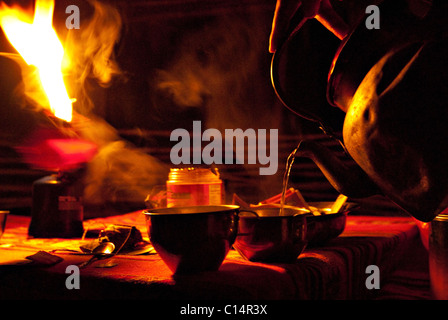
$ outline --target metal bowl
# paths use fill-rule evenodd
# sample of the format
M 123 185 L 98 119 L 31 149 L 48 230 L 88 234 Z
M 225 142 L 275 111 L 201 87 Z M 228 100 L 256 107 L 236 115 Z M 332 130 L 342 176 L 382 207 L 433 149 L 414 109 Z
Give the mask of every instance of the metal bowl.
M 209 206 L 173 207 L 169 208 L 153 209 L 144 212 L 146 219 L 150 240 L 156 251 L 173 273 L 178 274 L 192 273 L 218 270 L 235 240 L 237 234 L 239 206 L 229 205 Z
M 324 244 L 330 240 L 339 236 L 344 231 L 346 224 L 346 219 L 348 211 L 356 205 L 352 203 L 347 203 L 336 213 L 329 211 L 333 203 L 331 202 L 310 202 L 310 206 L 317 208 L 321 215 L 307 215 L 307 240 L 309 246 L 320 245 Z
M 238 235 L 235 242 L 234 247 L 244 258 L 250 261 L 269 262 L 283 262 L 287 263 L 294 262 L 306 246 L 306 211 L 298 209 L 289 208 L 285 208 L 285 215 L 279 216 L 279 208 L 255 208 L 248 211 L 241 211 L 239 218 L 239 228 Z

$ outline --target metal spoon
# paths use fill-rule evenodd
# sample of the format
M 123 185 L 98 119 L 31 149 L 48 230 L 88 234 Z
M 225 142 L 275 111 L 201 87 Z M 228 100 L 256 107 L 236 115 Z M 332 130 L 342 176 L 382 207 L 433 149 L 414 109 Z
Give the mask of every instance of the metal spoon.
M 110 242 L 105 241 L 100 243 L 97 247 L 95 247 L 92 251 L 93 256 L 87 261 L 80 264 L 78 267 L 83 268 L 89 265 L 95 261 L 105 259 L 113 256 L 114 255 L 113 251 L 115 250 L 115 245 L 111 242 Z

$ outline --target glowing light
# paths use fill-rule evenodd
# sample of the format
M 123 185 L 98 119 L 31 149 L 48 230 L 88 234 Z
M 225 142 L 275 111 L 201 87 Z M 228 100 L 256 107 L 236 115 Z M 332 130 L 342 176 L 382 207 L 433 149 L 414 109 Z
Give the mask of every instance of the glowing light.
M 10 7 L 3 3 L 0 4 L 0 24 L 6 36 L 11 44 L 18 52 L 27 64 L 36 67 L 39 80 L 49 103 L 43 101 L 42 104 L 49 106 L 51 112 L 57 117 L 69 122 L 72 120 L 72 103 L 74 100 L 70 99 L 64 82 L 62 70 L 62 65 L 64 57 L 64 49 L 52 25 L 54 6 L 54 0 L 36 0 L 35 7 L 34 18 L 22 8 L 16 7 Z

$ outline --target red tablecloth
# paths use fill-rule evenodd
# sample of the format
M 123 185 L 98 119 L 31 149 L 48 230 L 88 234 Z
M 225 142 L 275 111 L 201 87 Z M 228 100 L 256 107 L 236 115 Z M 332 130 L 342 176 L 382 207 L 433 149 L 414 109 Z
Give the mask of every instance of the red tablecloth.
M 348 216 L 346 227 L 343 234 L 323 246 L 306 249 L 293 264 L 274 264 L 254 263 L 245 260 L 232 249 L 218 271 L 185 276 L 173 276 L 157 254 L 132 256 L 119 254 L 113 258 L 116 266 L 108 268 L 100 268 L 94 264 L 80 271 L 80 289 L 68 290 L 65 285 L 67 266 L 87 260 L 89 256 L 64 252 L 54 252 L 64 260 L 52 266 L 12 265 L 11 260 L 23 261 L 24 257 L 40 250 L 49 251 L 56 249 L 79 249 L 79 245 L 84 242 L 80 239 L 27 239 L 27 229 L 30 218 L 10 215 L 0 246 L 0 298 L 49 298 L 72 299 L 131 298 L 166 299 L 237 299 L 254 300 L 329 299 L 389 299 L 430 299 L 427 266 L 427 253 L 421 244 L 417 227 L 411 218 L 401 217 Z M 135 226 L 147 237 L 145 221 L 141 211 L 124 215 L 85 221 L 85 228 L 97 229 L 109 224 L 126 224 Z M 367 289 L 365 283 L 368 276 L 365 269 L 370 265 L 377 265 L 380 270 L 380 289 Z

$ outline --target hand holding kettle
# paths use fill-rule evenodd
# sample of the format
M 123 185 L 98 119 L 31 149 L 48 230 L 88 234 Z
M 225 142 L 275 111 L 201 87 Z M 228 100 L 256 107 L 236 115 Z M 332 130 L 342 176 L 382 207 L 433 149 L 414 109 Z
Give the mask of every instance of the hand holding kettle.
M 369 30 L 361 19 L 359 24 L 345 37 L 335 55 L 328 74 L 327 93 L 328 102 L 345 112 L 342 143 L 349 158 L 355 165 L 348 167 L 330 150 L 312 141 L 301 142 L 301 150 L 296 155 L 310 158 L 315 162 L 336 190 L 352 198 L 364 197 L 378 193 L 383 194 L 420 221 L 430 221 L 448 206 L 448 140 L 447 136 L 448 110 L 448 63 L 446 58 L 448 54 L 448 26 L 446 22 L 448 2 L 440 0 L 383 0 L 379 6 L 381 14 L 381 29 Z M 271 68 L 272 81 L 278 96 L 287 107 L 298 115 L 315 122 L 322 128 L 327 129 L 326 114 L 329 108 L 315 109 L 295 103 L 292 94 L 294 78 L 307 76 L 300 70 L 289 70 L 286 66 L 297 57 L 290 54 L 289 49 L 296 32 L 311 17 L 317 17 L 329 1 L 311 1 L 294 6 L 289 2 L 279 1 L 270 42 L 274 53 Z M 285 26 L 277 24 L 281 15 L 295 11 L 300 12 L 301 8 L 306 12 L 299 14 L 299 22 L 294 30 L 283 43 L 279 42 L 279 33 Z
M 344 38 L 349 31 L 349 27 L 337 13 L 333 9 L 330 0 L 278 0 L 276 6 L 270 38 L 269 47 L 269 52 L 274 53 L 284 40 L 288 33 L 290 23 L 294 16 L 297 16 L 299 20 L 296 25 L 296 31 L 309 19 L 315 18 L 336 35 L 340 39 Z
M 289 35 L 300 29 L 307 20 L 315 18 L 317 20 L 341 40 L 348 35 L 352 26 L 348 22 L 341 18 L 339 14 L 334 9 L 330 0 L 277 0 L 269 42 L 269 50 L 272 54 L 279 48 Z M 432 6 L 432 0 L 407 0 L 410 9 L 417 15 L 421 14 L 425 15 Z M 366 1 L 356 1 L 356 5 L 352 7 L 362 8 L 363 6 L 374 5 L 382 2 L 382 0 L 368 0 Z M 354 15 L 361 15 L 364 13 L 362 9 L 360 12 L 355 12 Z M 292 24 L 295 30 L 291 33 L 290 26 Z M 344 0 L 334 0 L 341 2 Z

